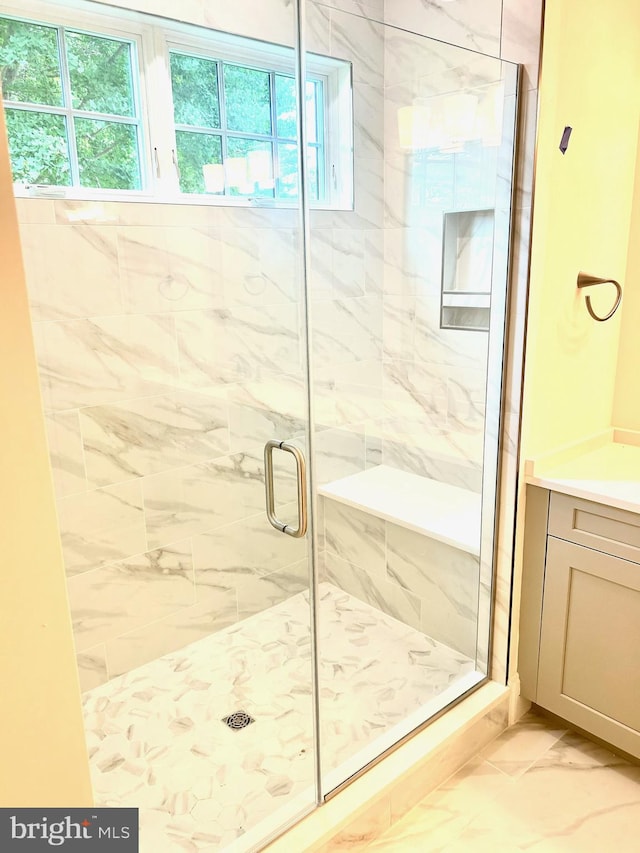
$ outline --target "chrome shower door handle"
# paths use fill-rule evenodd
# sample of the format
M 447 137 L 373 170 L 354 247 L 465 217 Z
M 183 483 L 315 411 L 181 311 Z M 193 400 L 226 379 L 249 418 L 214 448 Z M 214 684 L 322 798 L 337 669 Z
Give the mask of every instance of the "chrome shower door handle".
M 265 445 L 264 451 L 265 473 L 266 511 L 268 520 L 274 528 L 294 538 L 302 538 L 307 532 L 307 503 L 306 480 L 306 465 L 303 453 L 295 446 L 285 441 L 269 440 Z M 294 528 L 284 523 L 277 518 L 275 510 L 275 496 L 273 470 L 273 449 L 280 449 L 293 455 L 296 461 L 297 481 L 298 526 Z

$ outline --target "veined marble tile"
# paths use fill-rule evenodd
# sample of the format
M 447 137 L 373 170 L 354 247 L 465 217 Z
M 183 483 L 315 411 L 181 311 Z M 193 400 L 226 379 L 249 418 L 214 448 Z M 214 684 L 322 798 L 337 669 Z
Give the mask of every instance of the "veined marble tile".
M 111 406 L 88 407 L 82 410 L 80 416 L 85 457 L 89 482 L 95 485 L 102 485 L 151 474 L 213 458 L 229 451 L 229 413 L 226 401 L 209 395 L 192 392 L 176 392 L 162 397 L 151 397 Z
M 52 471 L 55 490 L 58 497 L 63 497 L 73 493 L 85 491 L 87 487 L 86 475 L 78 411 L 74 410 L 66 412 L 45 412 L 45 420 Z
M 482 53 L 498 56 L 500 47 L 501 17 L 502 8 L 501 0 L 461 0 L 453 5 L 443 0 L 395 0 L 385 6 L 385 22 L 428 37 Z
M 383 306 L 383 355 L 385 359 L 413 359 L 414 353 L 415 313 L 415 299 L 411 296 L 384 295 Z
M 435 435 L 425 434 L 423 422 L 413 422 L 411 431 L 407 431 L 407 422 L 403 419 L 394 418 L 383 421 L 378 427 L 383 437 L 383 464 L 479 493 L 482 487 L 482 470 L 481 463 L 473 458 L 461 441 L 458 449 L 455 441 L 460 437 L 444 432 Z
M 360 569 L 330 551 L 325 551 L 325 570 L 328 581 L 353 596 L 388 615 L 420 631 L 422 628 L 420 615 L 421 611 L 421 603 L 417 596 L 392 581 L 381 578 L 369 571 Z
M 68 586 L 75 642 L 78 649 L 83 650 L 105 641 L 195 603 L 195 587 L 190 543 L 186 541 L 166 548 L 129 558 L 125 561 L 81 574 L 69 579 Z
M 18 221 L 20 225 L 27 224 L 55 224 L 55 212 L 53 200 L 32 198 L 15 198 L 15 204 Z
M 355 82 L 353 89 L 354 139 L 354 153 L 357 158 L 380 157 L 384 155 L 384 96 L 382 88 L 363 82 Z
M 440 301 L 438 297 L 421 297 L 417 299 L 416 311 L 415 356 L 418 361 L 448 364 L 453 366 L 477 368 L 479 359 L 486 358 L 487 333 L 464 330 L 441 329 L 439 325 Z
M 265 443 L 269 440 L 291 440 L 295 436 L 304 432 L 307 419 L 306 414 L 306 397 L 303 383 L 296 377 L 292 377 L 290 382 L 271 381 L 246 383 L 230 387 L 229 398 L 229 420 L 231 447 L 232 451 L 244 451 L 261 452 Z M 283 393 L 289 392 L 289 399 L 285 398 Z
M 308 589 L 310 581 L 307 557 L 299 561 L 275 572 L 264 575 L 244 578 L 238 583 L 237 590 L 239 618 L 243 618 L 263 611 L 285 601 L 295 595 Z
M 234 228 L 223 228 L 221 232 L 223 273 L 226 304 L 231 307 L 235 302 L 251 304 L 258 306 L 300 301 L 303 285 L 301 275 L 300 248 L 296 230 L 277 228 L 260 229 Z
M 536 88 L 538 81 L 539 62 L 543 7 L 541 0 L 503 0 L 502 7 L 502 26 L 500 55 L 502 59 L 520 63 L 525 66 L 525 84 L 527 88 Z
M 204 4 L 205 25 L 219 30 L 277 44 L 294 45 L 296 40 L 294 8 L 288 0 L 272 0 L 267 7 L 256 8 L 253 0 L 240 0 L 235 6 L 226 6 L 222 4 Z M 292 49 L 290 73 L 295 72 L 295 58 Z M 170 4 L 171 15 L 175 14 L 175 7 Z
M 119 227 L 118 235 L 123 294 L 125 309 L 132 313 L 153 313 L 221 307 L 224 303 L 221 269 L 222 265 L 221 243 L 216 229 L 148 227 Z
M 147 551 L 141 483 L 133 481 L 77 494 L 63 498 L 58 503 L 58 518 L 66 570 L 68 576 L 97 569 L 115 561 Z
M 422 630 L 429 635 L 475 659 L 476 648 L 477 612 L 479 573 L 478 558 L 396 525 L 387 524 L 387 571 L 390 579 L 419 598 L 422 606 Z
M 350 427 L 316 431 L 314 438 L 314 447 L 316 475 L 316 486 L 356 473 L 365 469 L 365 431 L 363 425 L 354 425 Z
M 392 361 L 385 361 L 383 365 L 383 394 L 385 413 L 392 416 L 402 416 L 410 420 L 418 420 L 424 417 L 426 428 L 430 431 L 444 427 L 447 421 L 448 411 L 448 389 L 446 381 L 438 370 L 430 370 L 428 365 L 415 365 L 410 362 L 396 359 Z
M 383 293 L 384 289 L 384 248 L 383 233 L 380 228 L 366 229 L 364 233 L 365 239 L 364 251 L 365 253 L 365 291 L 367 295 L 379 295 Z
M 263 459 L 244 453 L 237 453 L 207 462 L 144 478 L 143 483 L 146 524 L 150 547 L 158 547 L 184 537 L 196 535 L 256 514 L 264 508 L 264 474 Z M 279 475 L 280 492 L 285 498 L 292 499 L 284 488 L 284 477 Z
M 206 600 L 209 587 L 236 587 L 245 579 L 270 574 L 305 558 L 308 547 L 306 539 L 295 539 L 274 529 L 263 512 L 193 538 L 195 574 L 199 601 Z M 296 525 L 297 503 L 277 508 L 278 516 L 284 521 Z
M 104 644 L 100 644 L 94 647 L 86 649 L 83 652 L 79 652 L 76 656 L 81 691 L 85 692 L 106 683 L 109 677 L 107 668 L 106 655 L 106 650 Z
M 207 600 L 191 606 L 182 607 L 165 617 L 108 640 L 106 644 L 110 678 L 116 677 L 156 660 L 162 656 L 174 653 L 193 643 L 208 637 L 238 621 L 236 589 L 220 588 L 210 589 Z
M 313 228 L 310 232 L 309 250 L 310 256 L 310 266 L 308 276 L 308 284 L 311 296 L 313 300 L 333 298 L 333 230 L 329 228 Z
M 32 319 L 36 321 L 49 320 L 64 320 L 72 318 L 119 314 L 122 309 L 120 290 L 117 237 L 114 230 L 107 227 L 84 224 L 71 226 L 22 224 L 20 231 L 26 279 L 29 293 Z
M 367 513 L 359 511 L 333 500 L 324 498 L 324 509 L 325 548 L 361 569 L 374 574 L 380 579 L 384 578 L 386 565 L 385 538 L 385 521 Z
M 551 725 L 549 721 L 531 712 L 520 719 L 517 724 L 511 728 L 483 750 L 480 757 L 507 775 L 515 778 L 526 772 L 535 762 L 544 757 L 548 751 L 566 732 L 566 728 Z
M 331 12 L 331 41 L 332 53 L 334 57 L 346 59 L 353 63 L 353 80 L 357 83 L 365 83 L 380 88 L 384 85 L 383 72 L 384 44 L 385 33 L 382 25 L 363 18 L 336 10 Z
M 314 305 L 312 318 L 314 354 L 320 364 L 359 361 L 369 361 L 381 358 L 382 336 L 382 300 L 374 295 L 363 297 L 319 302 Z
M 174 390 L 177 383 L 177 352 L 174 319 L 164 316 L 140 316 L 111 317 L 35 324 L 34 329 L 45 407 L 54 411 L 117 402 L 124 399 L 148 396 Z
M 180 364 L 180 375 L 183 385 L 200 389 L 221 383 L 256 379 L 275 374 L 295 374 L 301 371 L 301 347 L 298 308 L 293 302 L 279 305 L 257 307 L 237 304 L 223 310 L 180 313 L 176 321 Z
M 331 53 L 330 44 L 330 11 L 328 5 L 317 3 L 312 0 L 306 4 L 306 21 L 305 42 L 307 51 L 328 55 Z
M 365 296 L 365 232 L 356 230 L 347 231 L 335 229 L 332 232 L 332 279 L 334 298 Z
M 442 215 L 438 214 L 428 216 L 429 227 L 388 228 L 384 232 L 384 288 L 385 294 L 410 297 L 417 293 L 440 296 L 440 260 L 442 253 Z

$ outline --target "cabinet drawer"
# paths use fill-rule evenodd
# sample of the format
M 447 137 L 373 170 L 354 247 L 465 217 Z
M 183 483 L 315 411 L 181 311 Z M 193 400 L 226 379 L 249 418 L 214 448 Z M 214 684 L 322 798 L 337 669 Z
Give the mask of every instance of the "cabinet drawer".
M 640 564 L 640 515 L 593 502 L 553 492 L 550 498 L 549 533 L 554 536 Z

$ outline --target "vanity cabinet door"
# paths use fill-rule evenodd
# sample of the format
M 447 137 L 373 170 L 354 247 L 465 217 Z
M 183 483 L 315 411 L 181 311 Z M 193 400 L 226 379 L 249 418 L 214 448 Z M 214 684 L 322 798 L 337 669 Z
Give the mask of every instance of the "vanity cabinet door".
M 640 758 L 640 565 L 549 536 L 546 561 L 537 700 L 540 705 L 625 751 Z

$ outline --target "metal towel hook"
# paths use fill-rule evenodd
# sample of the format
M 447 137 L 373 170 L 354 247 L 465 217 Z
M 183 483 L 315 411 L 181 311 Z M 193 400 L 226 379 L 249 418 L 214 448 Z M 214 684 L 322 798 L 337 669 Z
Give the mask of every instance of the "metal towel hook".
M 589 314 L 595 321 L 603 322 L 611 318 L 615 313 L 621 303 L 622 295 L 622 286 L 616 281 L 609 278 L 602 278 L 593 276 L 580 272 L 577 279 L 577 287 L 580 289 L 601 284 L 613 284 L 616 288 L 617 294 L 615 303 L 610 312 L 603 317 L 598 316 L 592 308 L 590 295 L 585 295 L 586 306 Z

